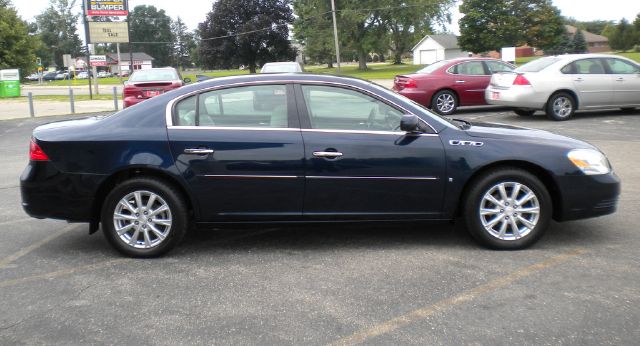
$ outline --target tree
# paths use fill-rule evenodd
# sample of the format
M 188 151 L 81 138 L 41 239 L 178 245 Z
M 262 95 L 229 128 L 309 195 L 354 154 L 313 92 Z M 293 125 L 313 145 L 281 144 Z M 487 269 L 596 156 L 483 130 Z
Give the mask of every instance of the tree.
M 17 11 L 13 7 L 11 1 L 7 0 L 0 0 L 0 31 L 0 62 L 0 69 L 17 68 L 21 69 L 21 75 L 25 75 L 32 70 L 35 65 L 35 50 L 39 43 L 36 37 L 29 35 L 29 26 L 17 15 Z
M 615 25 L 615 22 L 611 20 L 603 20 L 583 21 L 579 21 L 574 18 L 565 18 L 565 24 L 571 25 L 581 30 L 596 34 L 602 35 L 603 31 L 607 25 Z
M 572 52 L 575 53 L 583 53 L 587 51 L 587 44 L 584 35 L 581 30 L 578 29 L 575 34 L 572 41 Z
M 82 44 L 76 29 L 78 23 L 79 15 L 75 10 L 77 0 L 50 0 L 49 7 L 36 17 L 36 22 L 39 35 L 48 53 L 41 57 L 44 63 L 51 64 L 55 63 L 59 67 L 63 66 L 62 58 L 63 54 L 70 54 L 75 57 L 81 55 L 83 51 Z
M 382 2 L 389 8 L 381 11 L 381 18 L 384 25 L 389 33 L 390 50 L 393 54 L 395 64 L 401 64 L 402 54 L 406 53 L 421 39 L 426 35 L 433 32 L 433 25 L 437 23 L 443 24 L 450 21 L 449 9 L 454 5 L 455 1 L 451 0 L 423 0 L 413 1 L 409 4 L 392 0 L 386 0 Z
M 623 18 L 616 26 L 611 37 L 609 37 L 609 42 L 612 49 L 624 51 L 631 49 L 634 45 L 635 34 L 633 25 L 629 24 L 627 20 Z
M 133 47 L 130 48 L 125 45 L 125 50 L 141 51 L 146 53 L 153 57 L 155 66 L 170 66 L 174 60 L 173 55 L 173 46 L 174 40 L 171 28 L 171 19 L 164 10 L 158 10 L 155 6 L 139 5 L 134 8 L 130 13 L 129 18 L 129 23 L 131 34 L 130 39 Z
M 219 67 L 228 68 L 242 64 L 248 66 L 251 73 L 255 73 L 258 65 L 269 61 L 286 60 L 292 60 L 295 56 L 295 51 L 288 40 L 289 34 L 288 26 L 293 23 L 293 17 L 290 0 L 219 0 L 213 4 L 212 9 L 207 15 L 206 21 L 198 25 L 202 36 L 200 55 L 205 66 L 211 68 Z
M 462 49 L 477 53 L 495 50 L 508 46 L 517 46 L 525 44 L 542 49 L 546 49 L 556 46 L 561 39 L 564 31 L 563 22 L 560 12 L 556 7 L 552 5 L 551 0 L 465 0 L 460 7 L 460 12 L 465 15 L 459 22 L 461 35 L 458 41 Z
M 173 44 L 175 63 L 176 67 L 183 68 L 192 66 L 191 52 L 196 46 L 193 33 L 189 32 L 186 26 L 179 16 L 172 24 L 172 30 L 174 37 L 174 44 Z
M 332 23 L 331 9 L 328 1 L 322 0 L 293 0 L 293 9 L 297 16 L 293 24 L 294 38 L 303 45 L 306 57 L 317 63 L 327 64 L 328 68 L 332 68 L 335 60 L 335 47 Z

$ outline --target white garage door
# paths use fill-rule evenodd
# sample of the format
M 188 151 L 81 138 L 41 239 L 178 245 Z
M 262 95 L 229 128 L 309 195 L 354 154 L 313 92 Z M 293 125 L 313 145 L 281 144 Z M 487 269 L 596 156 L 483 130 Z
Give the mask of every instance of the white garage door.
M 420 64 L 431 64 L 437 61 L 437 51 L 435 50 L 423 50 L 421 51 L 420 52 Z

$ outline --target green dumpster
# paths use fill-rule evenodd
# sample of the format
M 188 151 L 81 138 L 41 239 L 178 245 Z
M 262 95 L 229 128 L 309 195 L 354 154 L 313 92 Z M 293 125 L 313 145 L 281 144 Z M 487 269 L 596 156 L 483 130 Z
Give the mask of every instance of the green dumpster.
M 8 70 L 0 70 L 0 98 L 18 97 L 21 95 L 19 75 L 19 71 L 16 69 L 12 69 Z

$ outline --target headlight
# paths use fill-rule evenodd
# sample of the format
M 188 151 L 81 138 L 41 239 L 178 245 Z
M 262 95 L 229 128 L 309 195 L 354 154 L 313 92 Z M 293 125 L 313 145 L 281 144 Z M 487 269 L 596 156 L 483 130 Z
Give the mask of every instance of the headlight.
M 611 171 L 611 167 L 606 157 L 600 151 L 589 149 L 576 149 L 570 151 L 567 155 L 568 159 L 586 175 L 593 175 L 606 174 Z

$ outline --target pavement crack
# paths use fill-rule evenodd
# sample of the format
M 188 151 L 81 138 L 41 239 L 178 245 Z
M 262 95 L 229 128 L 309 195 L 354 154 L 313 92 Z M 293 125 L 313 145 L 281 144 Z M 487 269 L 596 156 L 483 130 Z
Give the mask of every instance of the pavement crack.
M 92 283 L 79 290 L 76 294 L 69 298 L 52 306 L 44 311 L 40 313 L 35 313 L 24 318 L 9 325 L 0 327 L 0 332 L 4 332 L 18 326 L 23 323 L 36 317 L 39 315 L 44 315 L 59 307 L 64 305 L 70 302 L 70 301 L 79 297 L 87 290 L 92 287 L 97 285 L 97 283 Z

